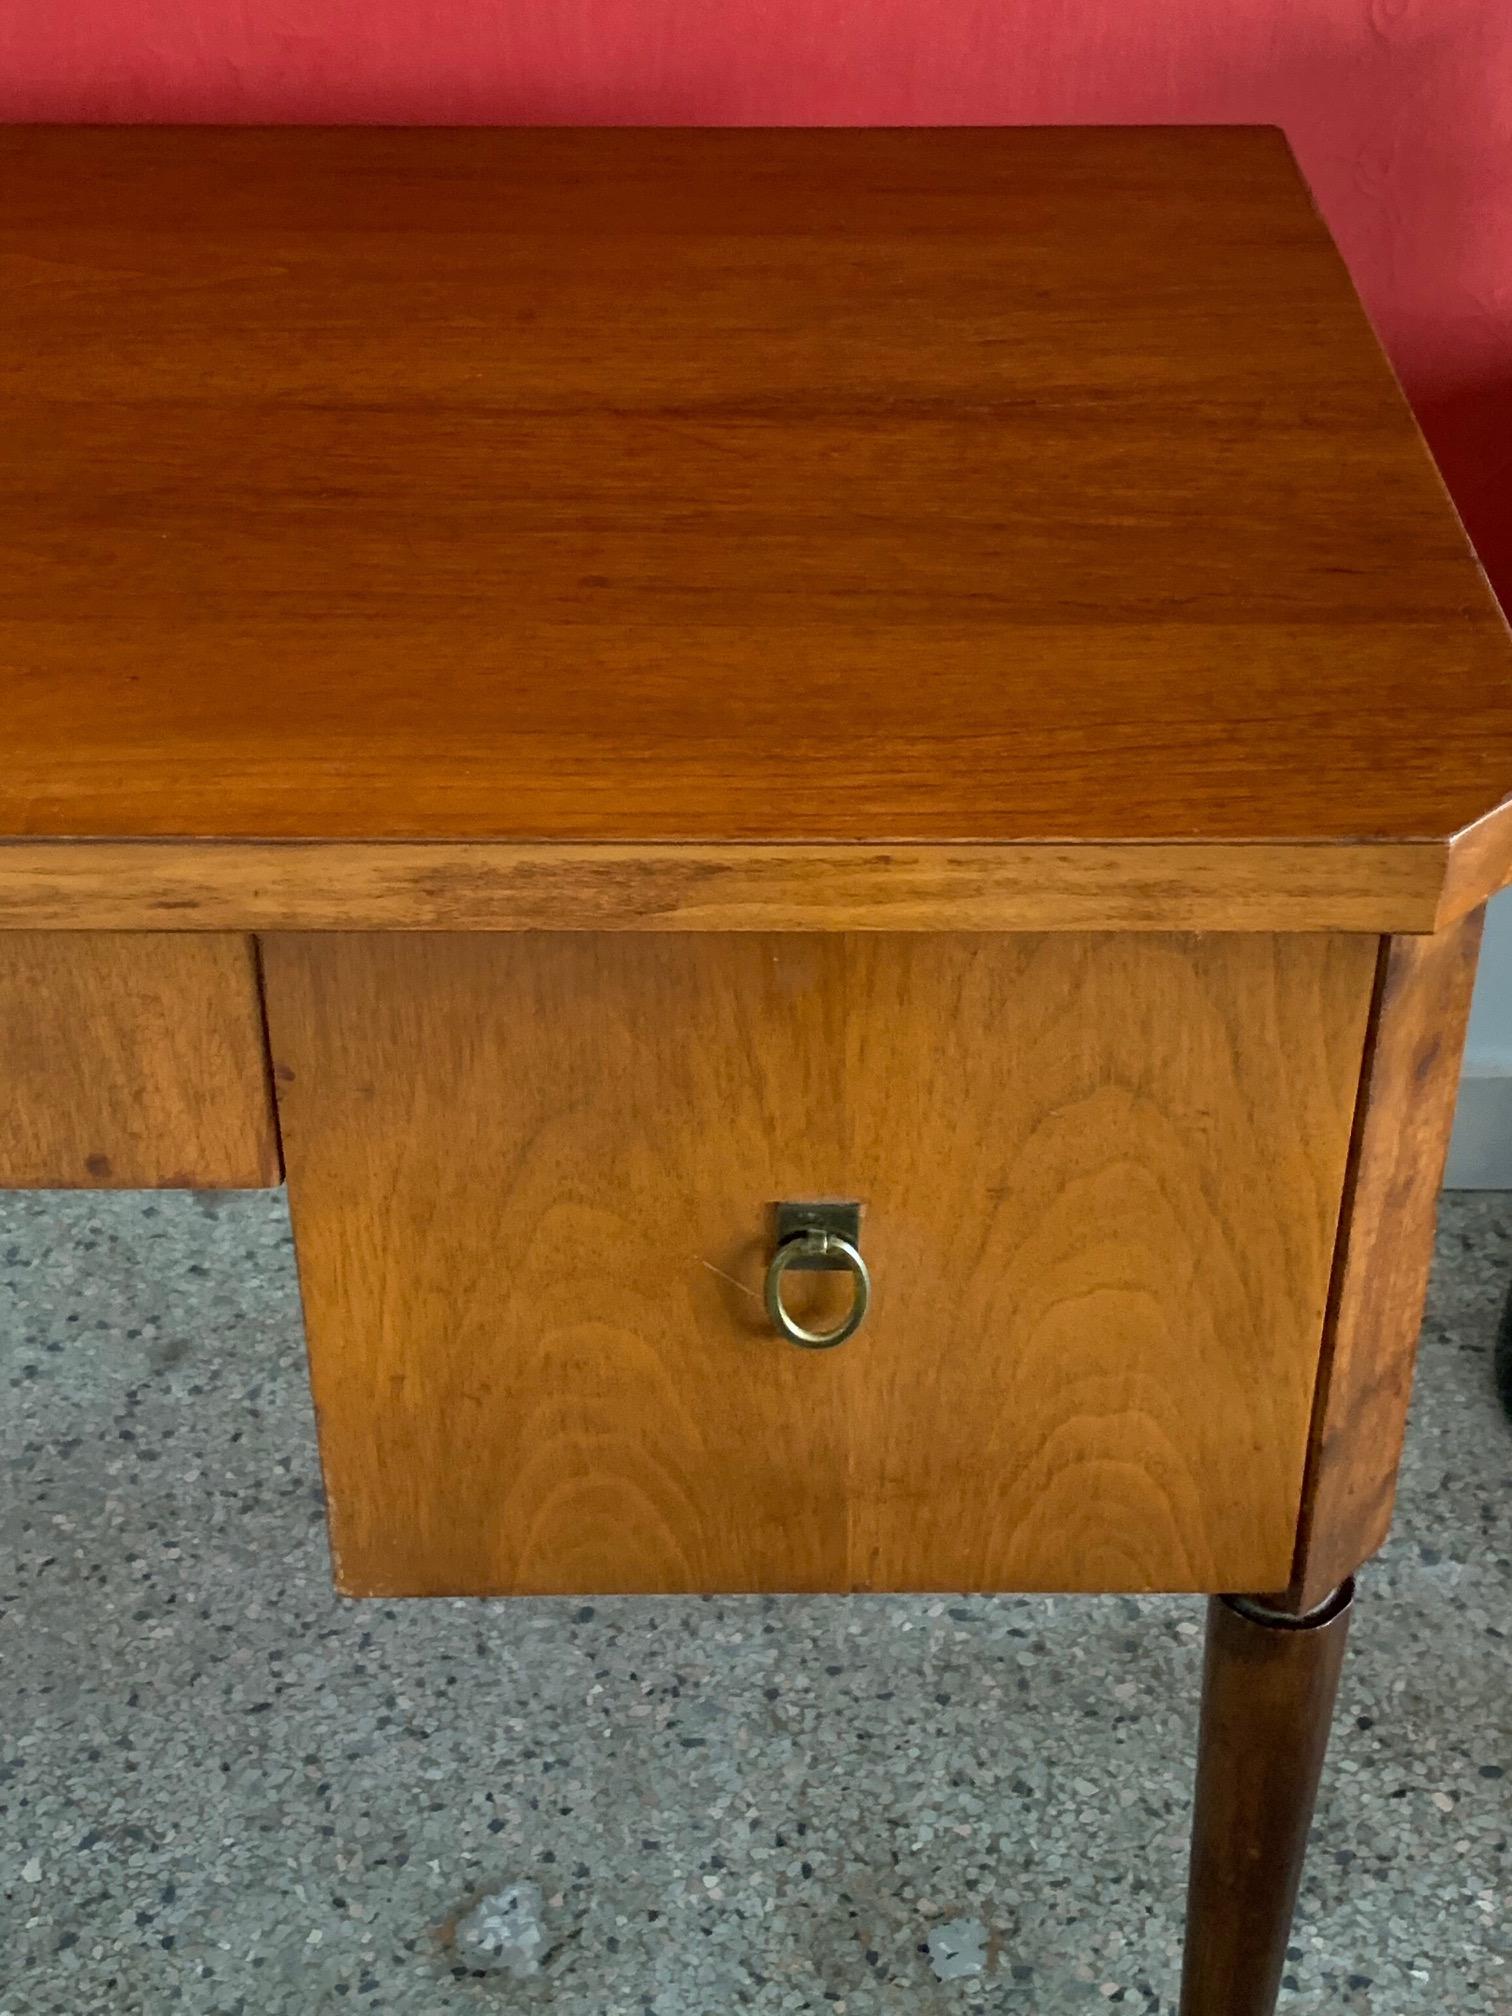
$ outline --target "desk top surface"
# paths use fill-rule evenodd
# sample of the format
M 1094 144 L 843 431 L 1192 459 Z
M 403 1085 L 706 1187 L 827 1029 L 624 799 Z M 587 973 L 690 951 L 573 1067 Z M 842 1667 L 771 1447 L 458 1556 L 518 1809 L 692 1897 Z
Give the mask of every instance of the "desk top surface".
M 1505 627 L 1281 136 L 1251 129 L 960 131 L 277 131 L 12 129 L 0 134 L 0 722 L 0 836 L 651 843 L 1391 843 L 1448 840 L 1512 792 L 1512 675 Z M 1494 885 L 1512 861 L 1512 830 L 1479 848 L 1478 876 Z

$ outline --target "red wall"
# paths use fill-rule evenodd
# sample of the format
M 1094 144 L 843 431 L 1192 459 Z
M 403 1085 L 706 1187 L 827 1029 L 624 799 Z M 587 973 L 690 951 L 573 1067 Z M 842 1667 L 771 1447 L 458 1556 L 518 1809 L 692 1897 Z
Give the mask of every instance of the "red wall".
M 1504 601 L 1512 603 L 1512 0 L 5 0 L 0 7 L 0 120 L 799 123 L 1276 122 L 1286 127 L 1413 399 Z

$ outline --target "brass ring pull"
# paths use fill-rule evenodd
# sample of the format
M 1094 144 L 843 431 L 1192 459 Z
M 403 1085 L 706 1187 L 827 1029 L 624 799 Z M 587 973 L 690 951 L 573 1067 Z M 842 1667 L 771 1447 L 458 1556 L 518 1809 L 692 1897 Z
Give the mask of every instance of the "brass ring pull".
M 855 1334 L 867 1314 L 871 1297 L 871 1282 L 868 1267 L 855 1243 L 839 1234 L 827 1229 L 807 1229 L 783 1240 L 772 1255 L 765 1280 L 765 1305 L 774 1327 L 791 1342 L 806 1349 L 827 1349 L 839 1345 Z M 845 1319 L 831 1330 L 819 1332 L 806 1329 L 789 1314 L 781 1298 L 784 1275 L 796 1264 L 807 1270 L 848 1271 L 853 1281 L 853 1303 Z

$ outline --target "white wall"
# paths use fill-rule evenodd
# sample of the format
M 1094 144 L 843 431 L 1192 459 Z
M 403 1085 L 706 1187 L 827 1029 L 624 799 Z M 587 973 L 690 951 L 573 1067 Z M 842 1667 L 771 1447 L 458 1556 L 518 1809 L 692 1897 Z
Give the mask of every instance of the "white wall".
M 1459 1106 L 1445 1183 L 1454 1188 L 1512 1188 L 1512 890 L 1508 890 L 1490 905 L 1467 1042 Z

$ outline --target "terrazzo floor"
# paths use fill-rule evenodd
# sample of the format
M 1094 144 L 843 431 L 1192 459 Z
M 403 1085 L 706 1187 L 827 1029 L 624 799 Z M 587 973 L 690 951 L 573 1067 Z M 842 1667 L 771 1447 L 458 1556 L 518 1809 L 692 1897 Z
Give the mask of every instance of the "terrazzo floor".
M 721 2016 L 740 2011 L 867 2015 L 1173 2009 L 1203 1609 L 1195 1600 L 869 1600 L 349 1603 L 330 1595 L 287 1224 L 281 1197 L 16 1196 L 0 1208 L 0 2016 L 268 2016 L 370 2010 L 429 2016 L 520 2008 L 590 2016 Z M 1288 1980 L 1287 2010 L 1415 2016 L 1511 2016 L 1512 1433 L 1491 1397 L 1490 1346 L 1512 1267 L 1512 1196 L 1452 1196 L 1445 1212 L 1396 1540 L 1365 1581 Z M 448 1928 L 483 1889 L 518 1879 L 542 1884 L 550 1957 L 528 1981 L 463 1968 Z M 988 1928 L 988 1972 L 941 1983 L 924 1949 L 930 1929 L 963 1916 Z

